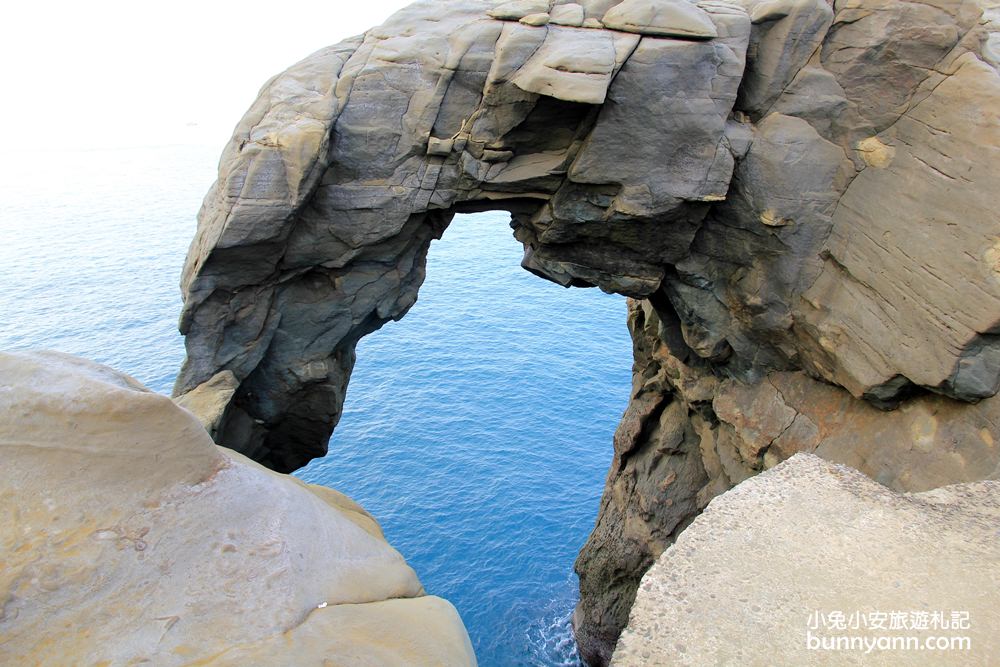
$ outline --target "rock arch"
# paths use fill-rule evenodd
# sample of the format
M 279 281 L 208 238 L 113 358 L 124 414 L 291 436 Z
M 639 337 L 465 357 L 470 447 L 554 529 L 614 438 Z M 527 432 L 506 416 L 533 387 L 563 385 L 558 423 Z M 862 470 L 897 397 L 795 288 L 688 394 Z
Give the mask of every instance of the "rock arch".
M 224 149 L 218 180 L 206 198 L 182 280 L 187 357 L 174 393 L 200 416 L 217 441 L 284 472 L 322 455 L 340 413 L 358 339 L 408 311 L 422 282 L 426 250 L 457 211 L 510 210 L 515 237 L 525 245 L 524 268 L 566 286 L 593 286 L 635 298 L 630 317 L 637 359 L 634 395 L 615 441 L 615 459 L 597 527 L 578 564 L 583 597 L 577 618 L 584 655 L 597 663 L 608 658 L 642 572 L 713 495 L 798 450 L 816 451 L 905 490 L 984 477 L 995 471 L 1000 358 L 1000 269 L 993 200 L 1000 173 L 998 19 L 975 0 L 862 1 L 834 9 L 826 0 L 581 0 L 578 4 L 556 0 L 422 0 L 361 37 L 319 51 L 268 82 Z M 873 432 L 898 432 L 927 440 L 915 450 L 909 437 L 884 435 L 877 447 L 863 440 Z
M 594 286 L 641 299 L 659 288 L 666 266 L 682 259 L 711 203 L 724 199 L 735 160 L 730 135 L 744 131 L 731 121 L 751 26 L 745 12 L 690 5 L 686 12 L 720 35 L 711 39 L 673 38 L 566 25 L 535 26 L 490 18 L 488 2 L 417 3 L 362 39 L 321 51 L 269 82 L 227 146 L 217 183 L 208 196 L 184 274 L 185 307 L 180 326 L 187 338 L 188 356 L 176 388 L 181 395 L 205 385 L 235 390 L 215 428 L 218 439 L 278 469 L 289 471 L 322 454 L 340 410 L 357 340 L 390 319 L 399 319 L 415 301 L 429 241 L 441 235 L 454 212 L 491 209 L 510 210 L 516 237 L 525 244 L 524 267 L 561 284 Z

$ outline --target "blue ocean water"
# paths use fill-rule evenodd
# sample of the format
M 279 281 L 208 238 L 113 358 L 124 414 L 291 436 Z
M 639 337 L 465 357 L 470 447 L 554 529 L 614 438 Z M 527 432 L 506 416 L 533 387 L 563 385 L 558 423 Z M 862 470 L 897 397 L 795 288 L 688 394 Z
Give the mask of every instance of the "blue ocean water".
M 180 306 L 179 279 L 186 248 L 193 236 L 199 203 L 214 179 L 219 150 L 205 147 L 173 146 L 74 151 L 10 152 L 0 163 L 0 274 L 4 280 L 0 294 L 0 350 L 54 349 L 87 357 L 133 375 L 155 391 L 169 393 L 185 351 L 176 325 Z
M 359 501 L 380 521 L 390 542 L 409 560 L 429 592 L 453 601 L 465 620 L 482 666 L 577 665 L 569 624 L 577 587 L 571 564 L 592 527 L 611 456 L 611 436 L 629 397 L 631 354 L 623 299 L 593 290 L 565 290 L 519 269 L 521 248 L 513 239 L 504 213 L 459 216 L 429 253 L 427 279 L 410 314 L 361 341 L 342 420 L 326 456 L 296 473 L 305 480 L 335 487 Z M 0 350 L 48 348 L 79 354 L 127 371 L 157 391 L 168 392 L 184 353 L 175 325 L 180 305 L 176 283 L 200 201 L 214 175 L 217 149 L 176 145 L 170 147 L 23 155 L 0 171 L 0 259 L 6 286 L 0 293 Z
M 404 554 L 429 590 L 452 601 L 463 615 L 482 665 L 551 665 L 576 664 L 568 622 L 577 594 L 572 564 L 593 524 L 611 456 L 612 433 L 625 407 L 630 386 L 631 346 L 625 325 L 625 299 L 591 290 L 568 290 L 538 278 L 520 268 L 521 246 L 512 237 L 506 213 L 459 216 L 429 252 L 427 277 L 417 303 L 401 322 L 392 323 L 361 341 L 343 417 L 324 459 L 314 461 L 298 474 L 305 480 L 330 485 L 354 497 L 379 519 L 391 543 Z

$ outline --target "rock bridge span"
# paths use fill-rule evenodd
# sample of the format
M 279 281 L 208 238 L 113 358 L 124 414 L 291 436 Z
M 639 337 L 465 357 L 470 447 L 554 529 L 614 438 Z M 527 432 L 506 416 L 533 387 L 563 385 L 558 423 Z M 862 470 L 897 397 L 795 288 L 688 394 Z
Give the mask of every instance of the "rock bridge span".
M 235 389 L 227 414 L 219 418 L 216 435 L 223 441 L 278 469 L 292 470 L 321 454 L 338 417 L 357 339 L 391 319 L 399 319 L 417 298 L 428 243 L 442 233 L 454 212 L 503 208 L 512 212 L 516 237 L 525 244 L 524 267 L 565 285 L 591 285 L 640 298 L 658 290 L 668 265 L 683 259 L 711 202 L 725 199 L 738 145 L 747 143 L 747 129 L 729 120 L 741 78 L 750 30 L 748 15 L 730 8 L 688 6 L 675 20 L 698 37 L 648 35 L 569 25 L 534 25 L 490 18 L 491 2 L 448 2 L 415 4 L 363 38 L 315 54 L 269 82 L 226 149 L 218 182 L 207 198 L 184 276 L 185 307 L 181 327 L 187 338 L 188 358 L 176 388 L 180 395 L 211 381 Z

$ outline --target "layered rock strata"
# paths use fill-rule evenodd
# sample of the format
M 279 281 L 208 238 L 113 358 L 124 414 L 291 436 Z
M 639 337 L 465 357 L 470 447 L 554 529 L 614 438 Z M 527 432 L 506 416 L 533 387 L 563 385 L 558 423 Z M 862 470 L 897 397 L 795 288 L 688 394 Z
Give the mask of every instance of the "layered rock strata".
M 659 290 L 668 265 L 683 260 L 712 202 L 724 200 L 735 161 L 731 138 L 747 130 L 731 120 L 750 35 L 750 20 L 743 10 L 726 5 L 683 5 L 681 13 L 712 27 L 714 37 L 683 38 L 553 24 L 535 27 L 515 20 L 532 14 L 539 3 L 417 2 L 362 38 L 319 52 L 270 81 L 236 131 L 222 158 L 218 181 L 207 197 L 183 277 L 185 303 L 181 324 L 189 351 L 175 390 L 179 397 L 199 389 L 208 396 L 222 373 L 234 379 L 235 391 L 204 419 L 216 427 L 218 440 L 278 470 L 289 471 L 324 453 L 341 408 L 358 338 L 399 317 L 415 302 L 429 242 L 442 234 L 454 212 L 499 208 L 511 211 L 516 236 L 526 247 L 524 267 L 565 285 L 590 285 L 640 298 Z
M 988 481 L 950 486 L 923 493 L 896 494 L 848 467 L 829 463 L 812 455 L 800 454 L 715 499 L 643 577 L 628 625 L 615 650 L 612 663 L 620 667 L 658 665 L 872 665 L 921 664 L 962 667 L 993 664 L 1000 651 L 1000 638 L 995 631 L 1000 619 L 995 603 L 1000 584 L 1000 482 Z
M 471 644 L 456 610 L 443 599 L 425 595 L 415 573 L 385 541 L 375 520 L 344 495 L 272 472 L 240 455 L 215 446 L 198 421 L 164 396 L 148 391 L 131 378 L 94 363 L 55 353 L 16 354 L 0 354 L 0 446 L 4 469 L 0 497 L 4 511 L 0 520 L 0 663 L 7 665 L 279 665 L 475 665 Z
M 578 560 L 582 600 L 575 616 L 582 654 L 593 663 L 607 662 L 642 574 L 714 495 L 802 450 L 850 464 L 897 490 L 913 491 L 996 475 L 1000 362 L 1000 231 L 992 202 L 1000 177 L 1000 74 L 997 70 L 999 12 L 992 0 L 851 0 L 738 0 L 589 0 L 581 2 L 419 1 L 363 36 L 319 52 L 268 82 L 227 146 L 185 267 L 182 325 L 188 353 L 175 393 L 195 409 L 218 441 L 282 472 L 321 455 L 339 418 L 358 338 L 405 314 L 416 299 L 429 243 L 443 233 L 454 212 L 507 209 L 528 270 L 567 286 L 595 286 L 634 298 L 629 315 L 637 352 L 633 397 L 615 440 L 615 456 L 594 533 Z

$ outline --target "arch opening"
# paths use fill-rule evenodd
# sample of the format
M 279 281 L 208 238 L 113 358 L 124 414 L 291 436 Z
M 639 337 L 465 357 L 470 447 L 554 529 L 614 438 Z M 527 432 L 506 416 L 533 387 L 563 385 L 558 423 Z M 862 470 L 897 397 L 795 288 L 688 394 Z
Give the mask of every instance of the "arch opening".
M 378 518 L 390 542 L 404 553 L 428 590 L 451 601 L 460 610 L 482 664 L 528 663 L 564 664 L 576 655 L 568 620 L 579 591 L 571 566 L 594 522 L 611 453 L 611 436 L 629 398 L 631 343 L 625 324 L 625 300 L 593 290 L 564 290 L 517 268 L 520 254 L 503 212 L 457 215 L 441 241 L 432 242 L 419 299 L 404 319 L 361 340 L 352 381 L 328 456 L 313 461 L 296 475 L 346 492 Z

